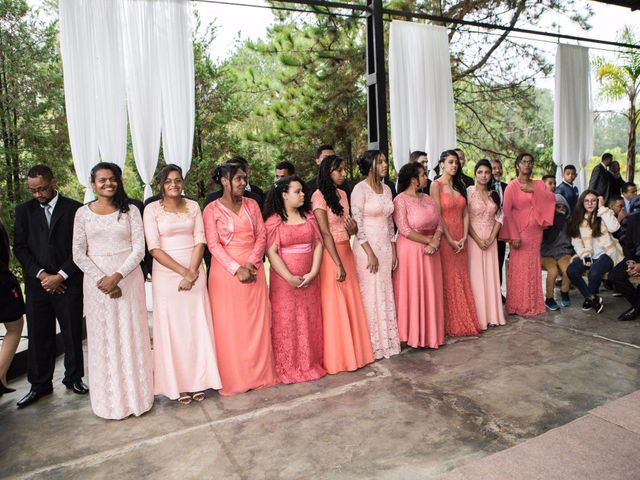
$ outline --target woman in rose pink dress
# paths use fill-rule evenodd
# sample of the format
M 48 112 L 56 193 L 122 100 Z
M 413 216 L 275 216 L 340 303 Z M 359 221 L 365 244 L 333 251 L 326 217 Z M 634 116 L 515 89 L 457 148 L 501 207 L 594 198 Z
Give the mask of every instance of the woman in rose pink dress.
M 162 168 L 157 178 L 161 199 L 147 205 L 144 211 L 144 223 L 147 245 L 154 259 L 152 288 L 153 294 L 154 380 L 154 391 L 156 395 L 164 395 L 183 404 L 189 404 L 192 400 L 201 401 L 205 398 L 204 390 L 221 388 L 221 381 L 218 373 L 210 303 L 206 286 L 206 276 L 202 262 L 206 242 L 201 212 L 197 202 L 184 198 L 182 194 L 184 183 L 180 167 L 170 164 Z
M 223 196 L 206 206 L 203 215 L 207 243 L 212 256 L 208 287 L 212 310 L 218 366 L 222 382 L 221 395 L 234 395 L 248 390 L 268 387 L 278 383 L 274 365 L 270 331 L 271 311 L 263 263 L 266 240 L 266 230 L 257 201 L 243 197 L 247 183 L 247 176 L 242 164 L 229 162 L 214 168 L 213 179 L 223 190 Z
M 398 231 L 396 245 L 398 265 L 393 274 L 394 297 L 397 313 L 399 340 L 413 347 L 437 348 L 445 342 L 441 256 L 439 252 L 442 233 L 437 205 L 429 195 L 421 192 L 427 181 L 424 167 L 419 163 L 409 163 L 401 168 L 398 174 L 398 194 L 394 200 L 394 218 Z
M 501 296 L 497 241 L 497 236 L 502 224 L 502 212 L 500 206 L 500 198 L 494 188 L 491 163 L 485 159 L 477 161 L 475 168 L 475 185 L 467 188 L 470 223 L 469 231 L 472 241 L 468 241 L 469 259 L 469 274 L 474 296 L 480 329 L 485 331 L 488 326 L 504 325 L 505 321 Z
M 360 171 L 366 178 L 355 186 L 351 195 L 351 208 L 353 217 L 357 224 L 358 230 L 353 248 L 358 280 L 367 318 L 374 359 L 387 358 L 400 353 L 400 344 L 397 327 L 396 310 L 393 293 L 392 271 L 397 264 L 393 218 L 393 201 L 390 188 L 382 181 L 387 174 L 388 164 L 384 154 L 378 150 L 368 150 L 361 155 L 358 160 Z
M 509 242 L 510 249 L 507 278 L 507 290 L 506 309 L 507 313 L 525 316 L 534 316 L 545 312 L 545 308 L 541 277 L 541 258 L 540 251 L 544 227 L 552 226 L 555 212 L 555 195 L 549 191 L 541 180 L 533 180 L 531 177 L 534 161 L 533 155 L 526 153 L 517 156 L 515 164 L 518 175 L 516 179 L 510 182 L 505 190 L 503 207 L 504 223 L 499 235 L 500 239 Z
M 323 338 L 319 275 L 323 247 L 317 223 L 310 211 L 310 203 L 305 191 L 305 184 L 298 176 L 289 176 L 277 181 L 267 196 L 264 215 L 267 234 L 267 254 L 270 264 L 270 295 L 272 310 L 272 341 L 276 372 L 281 383 L 294 383 L 317 379 L 328 373 L 323 369 Z
M 439 165 L 443 176 L 432 182 L 430 194 L 438 206 L 442 217 L 442 225 L 445 238 L 441 248 L 442 262 L 446 267 L 443 273 L 445 326 L 445 331 L 448 336 L 477 336 L 480 332 L 477 314 L 468 271 L 467 240 L 469 226 L 466 187 L 462 179 L 462 172 L 459 158 L 456 150 L 448 150 L 441 153 Z
M 132 415 L 139 416 L 151 409 L 154 401 L 151 349 L 148 327 L 143 274 L 139 265 L 144 255 L 145 247 L 143 224 L 138 209 L 131 205 L 123 186 L 120 168 L 115 164 L 103 162 L 94 166 L 91 172 L 91 182 L 98 199 L 78 209 L 74 221 L 72 253 L 74 262 L 84 273 L 84 309 L 87 326 L 88 362 L 90 378 L 90 396 L 92 409 L 97 416 L 107 419 L 121 419 Z

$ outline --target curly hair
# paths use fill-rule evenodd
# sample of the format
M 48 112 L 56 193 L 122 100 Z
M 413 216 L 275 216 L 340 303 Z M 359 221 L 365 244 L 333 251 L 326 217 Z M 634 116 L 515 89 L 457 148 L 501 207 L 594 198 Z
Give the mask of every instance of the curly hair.
M 337 187 L 333 182 L 331 178 L 331 173 L 339 168 L 344 161 L 342 158 L 336 155 L 332 155 L 325 157 L 319 167 L 318 180 L 318 190 L 322 193 L 327 204 L 331 210 L 335 215 L 342 216 L 344 213 L 344 209 L 340 202 L 340 198 Z
M 283 194 L 289 191 L 290 185 L 294 182 L 298 182 L 302 187 L 304 195 L 304 202 L 302 206 L 298 208 L 300 214 L 304 219 L 311 210 L 310 197 L 305 183 L 299 176 L 291 175 L 283 178 L 275 182 L 272 188 L 268 192 L 266 196 L 263 212 L 264 221 L 274 214 L 278 214 L 284 223 L 288 219 L 284 202 Z

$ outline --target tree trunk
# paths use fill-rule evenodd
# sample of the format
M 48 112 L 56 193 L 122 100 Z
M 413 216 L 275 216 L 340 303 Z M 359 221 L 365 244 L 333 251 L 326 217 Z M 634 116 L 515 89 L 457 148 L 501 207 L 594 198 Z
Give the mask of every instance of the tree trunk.
M 636 134 L 638 123 L 638 113 L 635 106 L 635 96 L 630 97 L 629 122 L 628 143 L 627 152 L 627 182 L 634 182 L 636 147 Z

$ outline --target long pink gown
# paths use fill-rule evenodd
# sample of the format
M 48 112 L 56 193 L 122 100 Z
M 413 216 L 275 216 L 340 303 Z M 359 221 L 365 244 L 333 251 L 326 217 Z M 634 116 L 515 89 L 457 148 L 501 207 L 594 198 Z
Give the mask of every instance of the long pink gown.
M 398 229 L 396 244 L 398 267 L 393 273 L 394 296 L 397 313 L 399 340 L 413 347 L 422 347 L 437 348 L 445 342 L 442 271 L 440 251 L 432 255 L 424 255 L 424 244 L 412 240 L 407 237 L 413 231 L 425 235 L 432 235 L 437 231 L 441 231 L 440 218 L 436 204 L 429 195 L 420 193 L 416 198 L 401 192 L 394 200 L 394 219 Z
M 211 310 L 206 284 L 206 274 L 204 268 L 200 266 L 198 279 L 189 291 L 178 291 L 182 276 L 154 260 L 152 284 L 153 297 L 154 392 L 176 400 L 182 392 L 199 392 L 208 389 L 221 389 L 221 383 L 217 365 Z M 184 267 L 189 268 L 193 251 L 198 244 L 206 244 L 203 221 L 199 206 L 195 201 L 186 199 L 188 213 L 168 213 L 159 201 L 152 202 L 144 209 L 144 224 L 148 250 L 161 249 Z
M 394 236 L 393 212 L 394 208 L 391 192 L 388 186 L 382 183 L 383 193 L 379 194 L 374 191 L 365 180 L 355 186 L 351 195 L 351 207 L 352 215 L 358 226 L 358 231 L 353 247 L 356 269 L 362 298 L 366 314 L 374 357 L 375 359 L 388 358 L 401 352 L 397 326 L 396 310 L 393 292 L 392 267 L 393 261 L 392 244 Z M 361 244 L 368 242 L 379 262 L 378 272 L 373 274 L 367 269 L 368 257 Z
M 502 302 L 500 281 L 497 244 L 495 240 L 487 250 L 482 250 L 473 239 L 469 238 L 468 242 L 469 266 L 469 276 L 474 296 L 479 325 L 481 330 L 486 330 L 489 325 L 505 325 L 505 321 Z M 503 220 L 502 211 L 498 212 L 498 207 L 492 199 L 485 200 L 480 193 L 476 191 L 475 186 L 470 186 L 467 190 L 470 221 L 471 226 L 480 238 L 489 238 L 496 222 L 501 224 Z
M 139 211 L 132 205 L 127 213 L 116 212 L 106 215 L 99 215 L 93 212 L 85 205 L 77 211 L 74 224 L 73 239 L 73 260 L 84 273 L 83 291 L 84 295 L 84 311 L 87 326 L 88 362 L 91 406 L 97 416 L 107 419 L 120 419 L 133 415 L 138 416 L 151 409 L 154 401 L 152 362 L 143 277 L 139 264 L 144 255 L 145 244 L 143 226 Z M 96 283 L 103 277 L 118 272 L 124 277 L 119 283 L 123 295 L 117 299 L 112 299 L 97 288 Z
M 258 204 L 253 199 L 243 198 L 239 214 L 234 213 L 217 200 L 206 206 L 203 215 L 207 243 L 212 255 L 208 286 L 212 310 L 218 365 L 223 387 L 220 391 L 220 395 L 234 395 L 252 389 L 268 387 L 278 383 L 274 365 L 270 331 L 271 311 L 262 259 L 266 243 L 266 232 Z M 235 275 L 238 268 L 249 263 L 253 264 L 257 271 L 256 282 L 242 284 Z
M 533 180 L 533 192 L 523 192 L 518 180 L 512 180 L 505 190 L 503 207 L 504 223 L 499 235 L 500 240 L 511 242 L 515 240 L 521 240 L 521 246 L 517 249 L 510 247 L 507 280 L 507 288 L 506 309 L 508 313 L 526 316 L 534 316 L 545 312 L 541 275 L 541 259 L 540 250 L 544 228 L 552 225 L 555 211 L 555 195 L 548 191 L 541 180 Z
M 327 373 L 322 366 L 323 362 L 323 345 L 322 316 L 320 296 L 320 284 L 318 276 L 308 286 L 301 288 L 294 288 L 271 267 L 270 272 L 270 297 L 272 309 L 272 325 L 271 332 L 276 371 L 280 382 L 288 384 L 318 379 Z M 266 220 L 267 240 L 267 248 L 276 243 L 279 255 L 292 275 L 303 276 L 311 271 L 313 261 L 314 249 L 322 239 L 315 219 L 310 213 L 304 223 L 292 225 L 283 222 L 279 215 L 275 214 Z
M 445 327 L 446 336 L 475 336 L 480 334 L 477 312 L 468 273 L 468 240 L 461 252 L 455 253 L 444 237 L 440 244 L 442 262 L 446 267 L 443 272 Z M 458 240 L 463 236 L 464 230 L 463 219 L 466 202 L 463 196 L 457 192 L 453 194 L 446 191 L 443 182 L 436 180 L 440 186 L 439 190 L 441 213 L 442 218 L 445 223 L 452 238 Z

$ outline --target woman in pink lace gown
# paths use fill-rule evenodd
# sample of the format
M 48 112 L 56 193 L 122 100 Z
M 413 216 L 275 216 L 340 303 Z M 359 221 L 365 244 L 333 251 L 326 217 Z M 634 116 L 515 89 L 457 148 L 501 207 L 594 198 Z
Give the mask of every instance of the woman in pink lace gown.
M 439 165 L 443 176 L 431 183 L 431 196 L 439 207 L 442 216 L 444 236 L 446 240 L 441 246 L 442 263 L 446 266 L 443 273 L 445 325 L 446 336 L 477 336 L 480 332 L 476 309 L 468 272 L 468 259 L 466 247 L 469 223 L 466 196 L 466 188 L 462 180 L 460 163 L 457 152 L 453 150 L 447 150 L 441 154 Z
M 147 205 L 144 211 L 144 223 L 147 245 L 154 259 L 152 288 L 153 292 L 154 385 L 154 392 L 185 404 L 192 400 L 201 401 L 205 398 L 204 391 L 208 389 L 221 389 L 221 383 L 217 367 L 211 310 L 206 284 L 206 274 L 202 264 L 202 260 L 206 242 L 202 217 L 199 206 L 195 201 L 181 197 L 184 184 L 180 167 L 170 164 L 162 168 L 158 175 L 158 183 L 162 198 Z
M 214 169 L 213 180 L 223 188 L 223 196 L 206 206 L 203 215 L 207 243 L 212 255 L 211 267 L 209 275 L 209 292 L 212 309 L 218 365 L 223 387 L 220 391 L 220 395 L 232 395 L 277 384 L 270 334 L 271 311 L 263 263 L 266 240 L 265 226 L 257 202 L 243 196 L 248 179 L 241 165 L 236 163 L 225 163 Z
M 358 230 L 353 248 L 357 275 L 367 319 L 373 352 L 375 359 L 386 358 L 400 353 L 400 347 L 393 290 L 392 272 L 397 263 L 394 237 L 393 212 L 393 201 L 390 188 L 381 181 L 387 175 L 388 163 L 383 153 L 378 150 L 368 150 L 362 154 L 358 160 L 360 171 L 367 178 L 355 186 L 351 195 L 351 208 L 353 217 L 357 224 Z
M 467 192 L 470 222 L 470 235 L 473 240 L 468 242 L 469 256 L 469 275 L 473 291 L 480 330 L 486 330 L 488 326 L 505 325 L 501 294 L 497 242 L 497 236 L 503 220 L 498 193 L 494 190 L 491 164 L 486 158 L 477 162 L 474 170 L 476 185 L 468 187 Z
M 504 223 L 499 235 L 500 239 L 509 242 L 510 250 L 507 277 L 507 294 L 506 309 L 508 313 L 526 316 L 534 316 L 545 312 L 541 275 L 541 258 L 540 251 L 544 227 L 552 226 L 555 210 L 555 195 L 549 191 L 541 180 L 531 180 L 534 160 L 532 155 L 525 153 L 518 156 L 515 163 L 518 176 L 515 180 L 511 181 L 505 190 L 503 207 Z
M 396 305 L 399 336 L 400 340 L 413 347 L 423 347 L 436 348 L 445 343 L 442 272 L 441 259 L 439 251 L 442 233 L 440 217 L 436 204 L 430 196 L 419 191 L 425 187 L 427 179 L 423 165 L 417 162 L 404 165 L 398 173 L 398 195 L 394 201 L 394 218 L 398 231 L 396 243 L 398 266 L 393 275 L 394 296 Z
M 267 253 L 270 263 L 270 296 L 272 308 L 272 326 L 271 330 L 276 372 L 280 381 L 288 384 L 318 379 L 327 373 L 322 366 L 323 354 L 322 314 L 320 300 L 320 286 L 318 276 L 322 259 L 322 242 L 316 221 L 310 211 L 310 205 L 304 189 L 304 182 L 296 176 L 289 176 L 278 181 L 268 194 L 265 207 L 267 238 Z
M 139 265 L 144 255 L 145 244 L 143 226 L 138 209 L 130 205 L 123 187 L 119 166 L 108 163 L 99 163 L 91 171 L 91 181 L 97 195 L 97 200 L 80 208 L 76 213 L 73 236 L 73 260 L 84 273 L 84 310 L 87 326 L 90 393 L 92 409 L 97 416 L 107 419 L 121 419 L 131 415 L 140 415 L 151 409 L 154 400 L 152 364 L 143 275 Z

